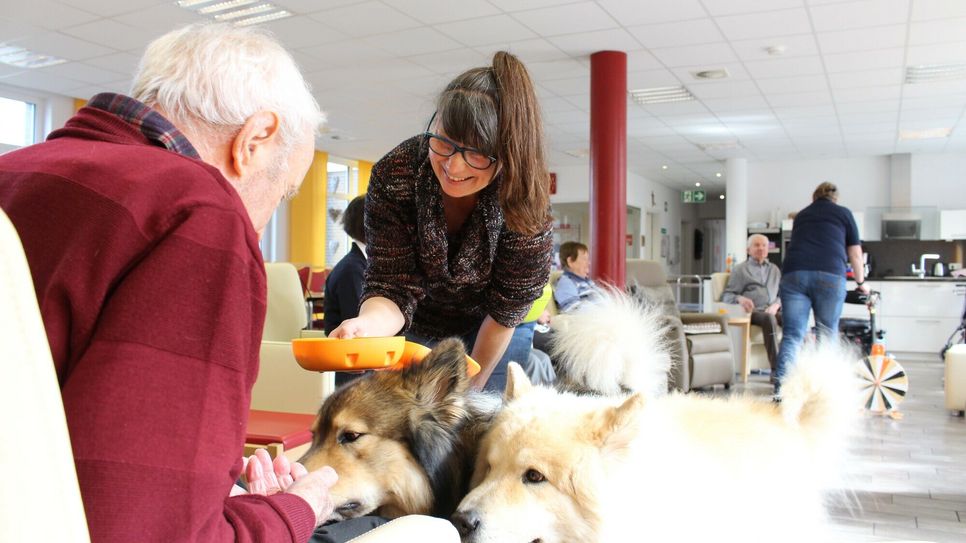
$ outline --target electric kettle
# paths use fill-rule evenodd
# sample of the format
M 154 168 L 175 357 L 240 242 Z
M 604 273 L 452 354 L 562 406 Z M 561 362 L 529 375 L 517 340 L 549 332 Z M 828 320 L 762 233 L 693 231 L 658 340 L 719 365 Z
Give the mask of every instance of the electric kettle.
M 933 271 L 933 276 L 937 277 L 941 277 L 945 276 L 945 268 L 943 263 L 937 261 L 934 266 Z

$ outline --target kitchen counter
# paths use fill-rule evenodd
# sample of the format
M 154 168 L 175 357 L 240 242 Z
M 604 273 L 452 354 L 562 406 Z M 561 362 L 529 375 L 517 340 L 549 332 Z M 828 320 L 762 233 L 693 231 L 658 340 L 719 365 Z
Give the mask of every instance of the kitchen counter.
M 915 276 L 886 276 L 882 277 L 870 277 L 868 281 L 884 281 L 888 282 L 895 281 L 905 281 L 907 282 L 912 281 L 941 282 L 966 282 L 966 277 L 939 277 L 929 276 L 922 278 Z

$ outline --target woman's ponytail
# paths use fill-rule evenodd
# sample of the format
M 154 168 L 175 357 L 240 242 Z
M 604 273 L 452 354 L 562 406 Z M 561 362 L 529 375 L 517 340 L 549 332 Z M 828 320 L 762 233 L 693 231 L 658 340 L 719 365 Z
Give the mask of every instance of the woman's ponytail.
M 523 234 L 532 235 L 544 230 L 549 219 L 549 187 L 550 181 L 545 158 L 541 115 L 534 88 L 526 68 L 514 55 L 500 51 L 493 57 L 492 68 L 499 92 L 499 155 L 502 162 L 502 178 L 499 195 L 506 223 L 509 229 Z

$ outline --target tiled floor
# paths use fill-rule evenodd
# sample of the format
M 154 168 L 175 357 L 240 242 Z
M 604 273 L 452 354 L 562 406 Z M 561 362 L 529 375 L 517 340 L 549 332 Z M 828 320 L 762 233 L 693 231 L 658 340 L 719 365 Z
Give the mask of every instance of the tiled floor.
M 850 542 L 913 540 L 939 543 L 966 542 L 966 421 L 944 409 L 943 364 L 939 357 L 919 354 L 897 353 L 896 357 L 909 375 L 909 393 L 899 409 L 904 416 L 901 420 L 871 415 L 863 417 L 851 448 L 852 452 L 846 472 L 845 496 L 833 499 L 828 508 L 834 524 L 834 542 Z M 748 384 L 736 388 L 756 394 L 769 394 L 768 377 L 752 375 Z

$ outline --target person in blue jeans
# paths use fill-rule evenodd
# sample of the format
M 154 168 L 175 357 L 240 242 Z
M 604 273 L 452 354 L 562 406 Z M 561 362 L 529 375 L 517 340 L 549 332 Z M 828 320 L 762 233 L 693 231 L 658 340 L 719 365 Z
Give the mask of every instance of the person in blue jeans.
M 837 204 L 838 193 L 835 184 L 823 182 L 814 190 L 812 203 L 797 214 L 794 220 L 791 241 L 784 260 L 779 292 L 783 316 L 783 335 L 777 359 L 775 393 L 779 399 L 781 382 L 798 354 L 807 330 L 810 311 L 814 311 L 820 341 L 836 338 L 846 291 L 846 260 L 851 264 L 858 289 L 866 293 L 861 244 L 856 223 L 850 210 Z

